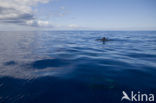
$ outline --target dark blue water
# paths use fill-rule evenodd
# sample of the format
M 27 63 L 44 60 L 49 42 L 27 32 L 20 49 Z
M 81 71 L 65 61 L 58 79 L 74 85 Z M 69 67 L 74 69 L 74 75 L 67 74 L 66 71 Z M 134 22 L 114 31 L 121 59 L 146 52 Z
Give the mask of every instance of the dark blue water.
M 121 102 L 122 92 L 123 90 L 127 92 L 134 91 L 140 91 L 144 93 L 156 93 L 156 32 L 152 31 L 142 31 L 132 32 L 124 31 L 120 32 L 114 31 L 105 32 L 101 31 L 63 31 L 41 32 L 17 32 L 0 32 L 0 103 L 116 103 Z M 104 42 L 97 41 L 95 40 L 104 37 L 104 36 L 110 39 L 110 41 Z

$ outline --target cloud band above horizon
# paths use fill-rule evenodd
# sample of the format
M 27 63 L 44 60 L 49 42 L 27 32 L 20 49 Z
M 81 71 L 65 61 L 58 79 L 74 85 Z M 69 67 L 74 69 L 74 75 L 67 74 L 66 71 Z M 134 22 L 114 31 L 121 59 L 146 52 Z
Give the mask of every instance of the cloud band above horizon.
M 0 22 L 5 23 L 11 23 L 23 25 L 38 26 L 40 26 L 44 25 L 44 26 L 48 25 L 48 21 L 44 21 L 38 20 L 37 19 L 34 14 L 33 9 L 32 11 L 32 6 L 34 6 L 38 4 L 39 3 L 44 3 L 44 4 L 49 2 L 50 1 L 52 0 L 0 0 Z

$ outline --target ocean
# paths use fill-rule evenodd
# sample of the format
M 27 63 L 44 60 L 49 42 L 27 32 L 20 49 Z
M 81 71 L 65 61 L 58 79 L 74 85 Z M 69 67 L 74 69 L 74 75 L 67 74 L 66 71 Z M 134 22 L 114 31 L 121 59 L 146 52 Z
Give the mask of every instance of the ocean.
M 116 103 L 125 102 L 128 100 L 121 101 L 122 95 L 124 90 L 129 96 L 132 91 L 136 93 L 147 93 L 156 94 L 156 31 L 1 31 L 0 34 L 0 103 Z M 109 38 L 109 41 L 103 42 L 95 40 L 104 37 Z

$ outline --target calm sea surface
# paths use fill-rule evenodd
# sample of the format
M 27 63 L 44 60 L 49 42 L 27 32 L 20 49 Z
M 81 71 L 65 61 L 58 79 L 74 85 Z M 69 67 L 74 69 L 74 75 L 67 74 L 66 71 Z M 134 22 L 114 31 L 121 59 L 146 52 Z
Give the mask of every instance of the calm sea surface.
M 152 31 L 142 31 L 132 32 L 124 31 L 120 32 L 114 31 L 62 31 L 36 32 L 17 32 L 0 32 L 0 103 L 117 103 L 121 101 L 122 91 L 129 93 L 133 91 L 144 93 L 156 93 L 156 32 Z M 107 37 L 111 40 L 104 43 L 95 40 L 103 37 Z

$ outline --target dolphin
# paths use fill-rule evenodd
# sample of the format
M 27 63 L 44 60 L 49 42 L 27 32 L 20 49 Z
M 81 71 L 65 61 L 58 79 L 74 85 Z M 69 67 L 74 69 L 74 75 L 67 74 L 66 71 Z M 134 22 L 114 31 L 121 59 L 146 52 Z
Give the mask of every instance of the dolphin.
M 105 37 L 100 38 L 102 39 L 96 39 L 96 41 L 100 41 L 104 43 L 104 42 L 109 41 L 111 41 Z

